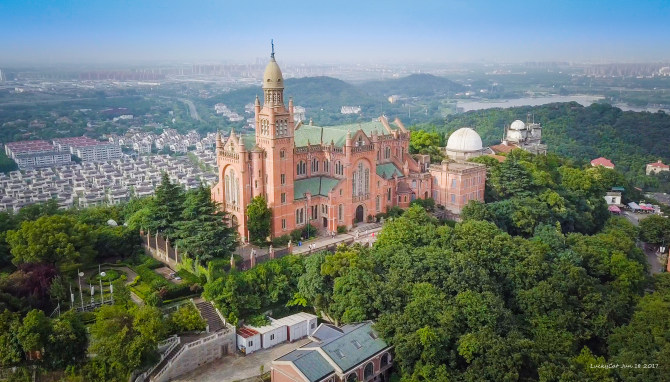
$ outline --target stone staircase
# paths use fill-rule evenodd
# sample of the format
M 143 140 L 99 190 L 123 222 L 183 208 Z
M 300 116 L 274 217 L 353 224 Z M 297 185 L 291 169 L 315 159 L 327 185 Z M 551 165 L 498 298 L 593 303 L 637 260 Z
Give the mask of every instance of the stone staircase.
M 216 311 L 211 302 L 202 300 L 198 301 L 194 301 L 196 307 L 199 311 L 202 318 L 207 322 L 208 328 L 208 333 L 213 333 L 225 328 L 225 324 L 219 315 Z

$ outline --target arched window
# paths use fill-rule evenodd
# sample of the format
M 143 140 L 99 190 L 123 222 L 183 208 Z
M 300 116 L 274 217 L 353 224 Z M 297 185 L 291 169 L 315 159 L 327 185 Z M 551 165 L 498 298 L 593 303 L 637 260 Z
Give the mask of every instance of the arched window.
M 313 158 L 311 168 L 312 173 L 320 171 L 319 170 L 319 161 L 317 158 Z
M 225 175 L 224 180 L 225 189 L 224 193 L 225 197 L 225 203 L 235 204 L 239 203 L 239 180 L 236 175 L 234 170 L 230 168 L 229 173 Z
M 306 173 L 306 166 L 305 162 L 301 160 L 298 163 L 296 166 L 296 172 L 298 176 L 307 174 Z
M 337 161 L 335 165 L 335 174 L 338 175 L 343 175 L 343 166 L 340 161 Z
M 329 173 L 329 162 L 328 160 L 324 160 L 323 163 L 323 170 L 325 173 Z
M 231 190 L 230 177 L 229 175 L 225 175 L 225 200 L 226 202 L 230 202 L 231 200 Z
M 358 379 L 355 373 L 353 373 L 349 375 L 346 380 L 348 382 L 357 382 L 358 380 Z
M 374 374 L 374 369 L 373 364 L 374 363 L 370 362 L 365 366 L 364 373 L 364 378 L 365 380 L 369 378 Z
M 380 362 L 380 367 L 383 367 L 388 365 L 389 363 L 389 355 L 388 353 L 384 353 L 386 354 L 382 355 Z
M 385 159 L 389 159 L 391 154 L 391 148 L 387 146 L 385 149 Z
M 283 149 L 280 150 L 280 155 L 279 155 L 281 159 L 285 158 L 285 150 Z
M 353 183 L 352 181 L 353 189 L 353 195 L 356 196 L 361 195 L 365 195 L 369 193 L 369 169 L 363 165 L 362 160 L 358 165 L 356 169 L 353 174 Z
M 377 159 L 378 161 L 381 160 L 381 151 L 377 151 Z

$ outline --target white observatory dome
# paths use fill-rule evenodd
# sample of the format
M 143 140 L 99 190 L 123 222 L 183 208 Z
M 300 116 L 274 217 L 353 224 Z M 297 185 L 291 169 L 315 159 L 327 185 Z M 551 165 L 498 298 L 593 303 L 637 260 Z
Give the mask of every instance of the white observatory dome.
M 525 124 L 523 121 L 519 120 L 515 120 L 510 126 L 510 129 L 513 130 L 524 130 L 525 128 Z
M 477 132 L 471 128 L 464 127 L 457 130 L 449 136 L 446 147 L 447 151 L 464 152 L 474 152 L 481 151 L 483 147 L 481 138 Z

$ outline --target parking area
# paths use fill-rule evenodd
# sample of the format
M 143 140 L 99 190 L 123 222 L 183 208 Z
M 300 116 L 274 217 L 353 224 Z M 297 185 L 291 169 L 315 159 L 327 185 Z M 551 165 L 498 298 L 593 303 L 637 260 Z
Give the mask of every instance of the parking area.
M 173 270 L 168 267 L 159 267 L 161 268 L 156 268 L 154 271 L 173 283 L 178 284 L 179 284 L 183 281 Z

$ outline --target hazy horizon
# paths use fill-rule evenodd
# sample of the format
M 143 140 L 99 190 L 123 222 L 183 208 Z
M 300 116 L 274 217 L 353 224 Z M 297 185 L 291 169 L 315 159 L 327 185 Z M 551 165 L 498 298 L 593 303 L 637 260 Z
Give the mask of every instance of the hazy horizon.
M 599 63 L 620 62 L 657 62 L 670 60 L 670 41 L 665 37 L 670 34 L 670 2 L 656 1 L 625 2 L 535 1 L 490 2 L 486 1 L 428 1 L 411 4 L 406 2 L 333 2 L 325 3 L 292 1 L 278 2 L 231 3 L 223 1 L 78 1 L 11 1 L 0 6 L 0 65 L 106 64 L 155 62 L 216 62 L 247 63 L 269 55 L 271 37 L 275 40 L 277 59 L 287 64 L 382 63 L 396 64 L 409 63 L 421 64 L 556 61 Z

